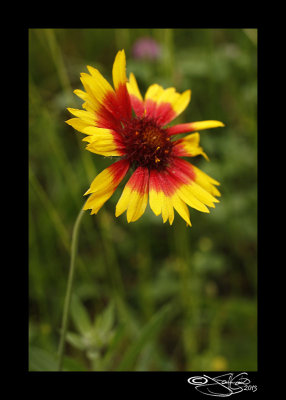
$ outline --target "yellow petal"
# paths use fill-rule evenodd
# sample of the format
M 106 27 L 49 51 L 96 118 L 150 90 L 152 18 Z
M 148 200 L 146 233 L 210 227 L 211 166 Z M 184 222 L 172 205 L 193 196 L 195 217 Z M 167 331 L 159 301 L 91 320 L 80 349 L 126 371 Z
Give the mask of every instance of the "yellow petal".
M 121 195 L 121 196 L 116 205 L 115 215 L 116 217 L 120 216 L 123 212 L 127 210 L 130 198 L 131 190 L 126 184 L 125 186 Z
M 129 163 L 125 160 L 120 160 L 113 164 L 109 167 L 104 170 L 99 174 L 96 177 L 92 183 L 90 188 L 85 194 L 93 193 L 90 197 L 89 197 L 84 206 L 83 210 L 92 209 L 91 214 L 96 214 L 103 205 L 112 195 L 121 181 L 127 173 L 129 167 Z
M 216 199 L 216 198 L 209 193 L 202 187 L 197 184 L 198 183 L 192 182 L 192 184 L 188 185 L 192 193 L 196 198 L 207 206 L 214 207 L 214 204 L 212 204 L 220 201 Z
M 129 80 L 129 82 L 127 82 L 127 87 L 129 94 L 131 94 L 135 96 L 141 101 L 143 101 L 143 99 L 139 89 L 138 86 L 136 79 L 133 73 L 130 73 Z
M 89 144 L 86 146 L 86 150 L 90 151 L 90 152 L 108 157 L 115 156 L 120 156 L 123 154 L 122 153 L 113 142 L 107 141 L 103 142 L 102 140 L 101 142 L 93 141 L 93 142 Z
M 190 90 L 185 91 L 184 93 L 180 94 L 172 87 L 165 89 L 156 84 L 149 87 L 145 96 L 145 100 L 147 112 L 147 114 L 155 118 L 162 125 L 169 123 L 172 119 L 176 118 L 187 106 L 190 100 L 190 96 L 191 92 Z
M 86 210 L 91 209 L 91 214 L 96 214 L 104 204 L 112 195 L 114 193 L 114 189 L 111 189 L 111 190 L 100 192 L 93 193 L 88 199 L 85 204 L 82 210 Z
M 168 128 L 168 135 L 175 135 L 183 133 L 193 132 L 197 130 L 201 130 L 225 126 L 222 122 L 214 120 L 210 120 L 206 121 L 201 121 L 189 123 L 178 124 Z
M 77 89 L 73 91 L 78 97 L 85 101 L 82 105 L 83 108 L 94 111 L 98 110 L 99 106 L 99 103 L 95 100 L 93 96 L 91 96 L 87 93 L 81 90 Z
M 142 167 L 138 167 L 134 172 L 125 186 L 121 196 L 116 206 L 116 217 L 120 216 L 127 209 L 127 219 L 128 223 L 133 222 L 140 218 L 144 212 L 146 208 L 148 200 L 148 189 L 149 173 L 148 169 Z
M 90 124 L 86 122 L 79 118 L 73 118 L 66 121 L 65 122 L 69 125 L 71 126 L 78 131 L 84 133 L 84 131 Z
M 86 91 L 92 98 L 97 106 L 97 110 L 101 104 L 105 105 L 104 101 L 109 93 L 114 93 L 113 89 L 106 79 L 100 74 L 98 70 L 97 70 L 92 67 L 88 66 L 88 70 L 93 74 L 91 75 L 84 73 L 82 73 L 80 78 Z
M 88 65 L 87 68 L 92 77 L 92 82 L 94 82 L 98 89 L 105 93 L 111 92 L 115 92 L 114 91 L 112 87 L 109 83 L 97 69 L 93 67 Z
M 89 126 L 85 128 L 83 133 L 85 133 L 88 135 L 93 135 L 96 137 L 108 137 L 113 134 L 113 130 L 105 128 L 101 128 L 93 126 Z
M 163 223 L 165 223 L 169 217 L 169 209 L 168 204 L 166 200 L 166 197 L 163 193 L 161 197 L 162 201 L 162 215 Z
M 175 90 L 175 88 L 171 87 L 170 88 L 164 89 L 159 96 L 158 95 L 157 102 L 158 104 L 163 103 L 171 103 L 171 104 L 176 102 L 180 96 Z
M 88 136 L 82 140 L 89 143 L 85 149 L 96 154 L 107 156 L 118 156 L 122 155 L 122 146 L 120 150 L 119 144 L 120 144 L 119 140 L 115 139 L 116 132 L 110 129 L 100 128 L 92 126 L 88 126 L 90 127 L 83 128 L 82 132 L 88 135 Z
M 196 177 L 195 179 L 197 183 L 207 191 L 214 196 L 221 196 L 220 192 L 219 191 L 214 185 L 220 185 L 220 183 L 206 174 L 206 173 L 200 170 L 200 169 L 193 165 L 192 167 L 193 167 Z
M 202 212 L 209 213 L 209 212 L 208 208 L 204 205 L 202 201 L 195 197 L 191 190 L 191 185 L 187 185 L 183 184 L 177 189 L 178 196 L 187 204 L 191 207 L 198 210 Z
M 186 91 L 182 93 L 179 97 L 172 102 L 172 106 L 177 116 L 183 112 L 187 107 L 190 101 L 191 97 L 191 90 L 186 90 Z
M 187 223 L 187 225 L 192 226 L 190 219 L 190 217 L 189 210 L 184 201 L 183 202 L 177 194 L 174 194 L 171 199 L 172 199 L 172 203 L 175 209 L 179 214 Z
M 202 130 L 219 127 L 223 127 L 225 126 L 222 122 L 214 120 L 207 120 L 205 121 L 201 121 L 193 122 L 189 124 L 190 128 L 190 131 L 201 130 Z
M 148 99 L 155 101 L 153 102 L 157 102 L 158 98 L 160 97 L 164 90 L 161 85 L 156 84 L 150 85 L 146 92 L 145 96 L 145 100 L 149 100 Z
M 129 168 L 129 163 L 125 160 L 119 160 L 104 170 L 96 176 L 85 195 L 92 193 L 97 192 L 108 190 L 108 188 L 117 187 L 126 174 Z
M 169 222 L 171 226 L 174 220 L 174 210 L 171 198 L 167 196 L 165 196 L 165 202 L 167 209 Z
M 108 187 L 112 187 L 113 176 L 110 172 L 108 168 L 107 168 L 104 170 L 96 176 L 96 177 L 92 182 L 89 189 L 85 193 L 84 195 L 90 194 L 91 193 L 103 191 Z
M 198 132 L 191 134 L 181 139 L 179 139 L 177 145 L 176 143 L 174 149 L 175 151 L 178 156 L 186 157 L 188 156 L 193 157 L 199 155 L 203 155 L 204 158 L 209 161 L 209 159 L 205 152 L 204 153 L 203 148 L 199 146 L 200 136 Z
M 67 109 L 70 113 L 86 122 L 90 125 L 94 124 L 95 119 L 95 115 L 93 113 L 83 110 L 76 109 L 72 108 L 67 108 Z
M 148 194 L 146 190 L 143 194 L 136 191 L 132 191 L 130 195 L 130 200 L 128 205 L 127 214 L 127 221 L 129 222 L 133 222 L 137 220 L 141 217 L 145 210 L 148 202 Z
M 126 59 L 124 49 L 120 51 L 119 50 L 115 58 L 112 71 L 113 81 L 115 90 L 117 90 L 118 89 L 120 85 L 125 85 L 127 80 L 126 73 Z
M 162 197 L 163 193 L 161 191 L 157 192 L 156 190 L 152 189 L 150 189 L 149 192 L 149 201 L 150 207 L 154 213 L 157 216 L 161 214 L 162 206 Z

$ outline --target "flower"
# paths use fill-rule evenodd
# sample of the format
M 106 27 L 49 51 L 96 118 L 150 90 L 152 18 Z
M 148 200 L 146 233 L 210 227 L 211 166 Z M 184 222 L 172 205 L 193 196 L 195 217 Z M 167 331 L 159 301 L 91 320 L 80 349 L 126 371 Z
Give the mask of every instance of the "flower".
M 161 48 L 159 44 L 154 40 L 152 38 L 146 37 L 142 37 L 135 42 L 132 49 L 132 54 L 135 59 L 144 59 L 155 60 L 159 58 L 161 54 Z
M 186 123 L 168 126 L 171 121 L 184 111 L 190 101 L 191 91 L 187 90 L 180 95 L 174 88 L 163 89 L 159 84 L 154 84 L 149 87 L 143 99 L 138 87 L 135 76 L 131 73 L 128 81 L 126 75 L 126 62 L 125 53 L 123 49 L 117 53 L 112 70 L 114 89 L 97 69 L 87 65 L 88 73 L 81 73 L 81 81 L 85 90 L 77 90 L 73 92 L 83 100 L 83 110 L 67 108 L 74 117 L 65 122 L 87 136 L 82 140 L 88 143 L 86 149 L 91 152 L 105 156 L 119 157 L 115 162 L 96 176 L 85 195 L 90 195 L 82 209 L 89 210 L 95 215 L 112 195 L 129 170 L 134 171 L 125 186 L 116 207 L 116 218 L 127 210 L 127 222 L 137 221 L 145 211 L 149 199 L 150 207 L 156 216 L 162 214 L 163 222 L 174 223 L 174 208 L 190 227 L 191 224 L 188 206 L 203 212 L 209 212 L 208 207 L 214 207 L 220 194 L 216 186 L 218 182 L 181 157 L 206 156 L 199 144 L 199 133 L 194 131 L 223 126 L 221 122 L 212 120 Z M 174 135 L 195 132 L 177 140 Z

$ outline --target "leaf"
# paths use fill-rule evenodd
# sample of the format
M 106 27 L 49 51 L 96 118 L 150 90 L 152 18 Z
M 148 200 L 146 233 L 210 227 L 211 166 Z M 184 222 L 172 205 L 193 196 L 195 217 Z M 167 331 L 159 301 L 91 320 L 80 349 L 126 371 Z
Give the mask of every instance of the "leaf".
M 126 330 L 126 326 L 122 325 L 118 327 L 112 338 L 108 346 L 108 348 L 105 355 L 104 356 L 102 362 L 103 367 L 104 366 L 105 370 L 109 370 L 108 369 L 109 366 L 112 370 L 113 369 L 111 365 L 112 359 L 117 358 L 117 355 L 120 350 L 120 349 L 125 338 Z
M 63 371 L 86 371 L 87 369 L 82 363 L 75 359 L 70 357 L 64 357 L 63 362 Z
M 81 350 L 85 350 L 86 348 L 86 346 L 81 336 L 78 335 L 74 333 L 70 332 L 68 332 L 66 338 L 67 342 L 73 346 L 74 347 Z
M 31 345 L 29 352 L 29 370 L 32 371 L 56 371 L 57 369 L 57 360 L 56 356 L 53 355 L 45 350 L 32 346 Z
M 71 302 L 71 314 L 73 321 L 77 328 L 80 333 L 84 335 L 89 331 L 92 329 L 92 324 L 89 316 L 86 309 L 83 305 L 78 297 L 74 295 Z
M 94 326 L 95 330 L 97 330 L 104 333 L 108 333 L 111 329 L 114 322 L 114 304 L 110 303 L 106 309 L 99 315 L 97 317 L 95 320 Z
M 155 339 L 156 336 L 170 317 L 174 309 L 173 305 L 168 304 L 159 310 L 142 329 L 139 335 L 130 346 L 124 355 L 117 369 L 118 371 L 127 370 L 131 370 L 136 358 L 146 345 Z
M 53 354 L 43 349 L 32 346 L 31 345 L 29 353 L 29 371 L 58 371 L 58 359 L 56 354 Z M 77 360 L 70 357 L 65 356 L 63 360 L 63 371 L 86 371 L 86 367 Z

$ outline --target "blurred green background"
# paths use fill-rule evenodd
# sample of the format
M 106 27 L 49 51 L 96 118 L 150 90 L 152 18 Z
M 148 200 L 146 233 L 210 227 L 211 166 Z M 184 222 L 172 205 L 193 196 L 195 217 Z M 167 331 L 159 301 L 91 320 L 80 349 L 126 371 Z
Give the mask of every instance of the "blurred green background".
M 257 370 L 257 30 L 251 29 L 29 29 L 29 339 L 29 369 L 33 371 L 56 370 L 58 344 L 70 257 L 71 234 L 75 220 L 85 200 L 83 194 L 97 173 L 111 164 L 112 160 L 85 151 L 83 136 L 64 123 L 70 116 L 66 107 L 81 108 L 82 101 L 73 94 L 73 89 L 81 88 L 80 72 L 87 72 L 86 65 L 93 65 L 111 82 L 112 65 L 117 51 L 124 48 L 127 60 L 127 73 L 134 72 L 142 93 L 154 82 L 166 87 L 173 86 L 180 92 L 191 88 L 193 97 L 187 109 L 174 123 L 213 119 L 223 121 L 227 127 L 201 132 L 201 143 L 211 162 L 198 157 L 189 160 L 221 183 L 221 202 L 207 215 L 190 208 L 192 227 L 188 229 L 177 213 L 172 227 L 153 214 L 149 207 L 139 221 L 128 225 L 125 214 L 116 219 L 114 212 L 123 184 L 96 216 L 84 215 L 80 231 L 73 297 L 63 369 L 70 371 L 192 371 Z M 134 57 L 134 45 L 142 37 L 155 39 L 161 51 L 155 59 Z

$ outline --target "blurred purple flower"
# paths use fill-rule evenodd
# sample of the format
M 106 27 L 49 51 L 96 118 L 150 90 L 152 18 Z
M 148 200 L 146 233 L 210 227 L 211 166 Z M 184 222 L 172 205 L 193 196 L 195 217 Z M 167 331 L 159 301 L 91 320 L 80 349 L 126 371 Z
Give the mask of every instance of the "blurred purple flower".
M 159 44 L 154 40 L 152 38 L 146 37 L 142 37 L 135 42 L 132 49 L 132 54 L 135 59 L 144 59 L 155 60 L 159 58 L 161 54 L 161 48 Z

